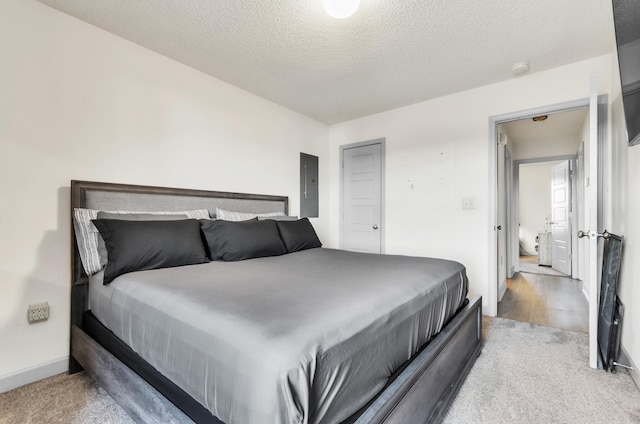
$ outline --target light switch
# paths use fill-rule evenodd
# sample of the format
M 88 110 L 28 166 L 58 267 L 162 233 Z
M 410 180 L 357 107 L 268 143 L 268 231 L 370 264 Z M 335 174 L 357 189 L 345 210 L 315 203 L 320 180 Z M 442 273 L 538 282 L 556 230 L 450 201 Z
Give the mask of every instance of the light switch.
M 475 209 L 476 207 L 476 203 L 474 198 L 466 198 L 462 199 L 462 209 L 467 210 Z

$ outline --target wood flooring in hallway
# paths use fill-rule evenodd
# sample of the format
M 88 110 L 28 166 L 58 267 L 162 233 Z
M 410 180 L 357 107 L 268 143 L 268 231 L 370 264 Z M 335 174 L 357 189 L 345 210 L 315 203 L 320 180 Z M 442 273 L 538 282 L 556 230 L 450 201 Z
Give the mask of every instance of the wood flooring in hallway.
M 582 291 L 582 282 L 568 277 L 563 277 L 520 272 L 514 275 L 513 279 L 507 279 L 507 290 L 502 300 L 498 305 L 498 316 L 523 322 L 588 333 L 588 303 Z

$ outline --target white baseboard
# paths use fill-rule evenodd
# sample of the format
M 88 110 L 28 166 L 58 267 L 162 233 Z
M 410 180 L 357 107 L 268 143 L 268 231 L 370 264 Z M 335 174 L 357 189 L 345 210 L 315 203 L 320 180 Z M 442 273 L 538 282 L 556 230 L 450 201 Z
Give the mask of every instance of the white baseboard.
M 69 356 L 60 358 L 14 372 L 0 376 L 0 394 L 22 386 L 31 383 L 56 375 L 63 373 L 68 371 L 68 366 Z
M 625 348 L 621 344 L 620 348 L 619 363 L 632 367 L 634 369 L 628 370 L 630 375 L 632 379 L 640 391 L 640 372 L 635 364 L 628 354 Z
M 582 292 L 585 297 L 588 302 L 589 300 L 589 292 L 587 286 L 586 286 L 584 281 L 583 280 L 582 288 Z
M 500 302 L 506 292 L 507 288 L 506 280 L 504 280 L 500 283 L 498 293 L 498 302 Z

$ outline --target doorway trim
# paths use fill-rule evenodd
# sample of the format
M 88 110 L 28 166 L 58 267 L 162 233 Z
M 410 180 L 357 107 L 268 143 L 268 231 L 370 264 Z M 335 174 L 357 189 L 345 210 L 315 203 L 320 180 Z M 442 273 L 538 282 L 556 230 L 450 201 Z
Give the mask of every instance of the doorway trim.
M 386 222 L 385 207 L 386 203 L 385 199 L 386 185 L 386 138 L 380 138 L 343 145 L 339 146 L 340 150 L 340 162 L 339 211 L 339 220 L 338 224 L 339 236 L 339 248 L 343 249 L 343 231 L 344 206 L 343 202 L 344 188 L 344 150 L 373 145 L 380 144 L 381 158 L 381 163 L 380 176 L 381 180 L 380 215 L 380 232 L 381 254 L 384 254 L 386 250 L 385 247 Z
M 570 277 L 574 279 L 575 271 L 574 257 L 576 257 L 577 243 L 574 238 L 577 240 L 577 212 L 580 204 L 576 204 L 575 193 L 575 186 L 577 175 L 575 174 L 576 160 L 576 154 L 572 155 L 564 155 L 544 157 L 516 160 L 513 162 L 514 166 L 514 197 L 513 202 L 516 218 L 515 222 L 519 222 L 520 210 L 519 204 L 520 194 L 520 165 L 524 164 L 539 163 L 570 160 L 571 170 L 570 185 L 572 185 L 570 229 L 572 244 L 571 250 L 572 260 L 572 273 Z M 519 259 L 519 255 L 516 255 L 517 250 L 512 250 L 508 255 L 513 255 L 513 259 L 515 264 L 515 272 L 519 272 Z M 517 225 L 513 225 L 507 229 L 511 234 L 515 234 L 519 231 Z
M 497 316 L 498 292 L 498 255 L 497 251 L 498 245 L 497 235 L 498 217 L 498 186 L 497 182 L 498 174 L 497 154 L 498 142 L 498 124 L 529 118 L 539 115 L 570 111 L 590 107 L 589 97 L 582 99 L 528 109 L 489 117 L 489 135 L 488 139 L 489 155 L 488 161 L 489 165 L 488 216 L 488 273 L 487 316 Z
M 585 143 L 582 139 L 576 156 L 575 182 L 584 181 L 585 168 L 584 157 L 584 153 Z M 583 288 L 582 290 L 585 298 L 589 299 L 588 291 L 584 283 L 585 278 L 584 277 L 585 272 L 584 268 L 585 258 L 585 252 L 580 252 L 575 261 L 576 273 L 575 278 L 583 281 Z M 584 184 L 576 184 L 575 189 L 576 204 L 583 205 L 585 204 L 585 189 Z M 581 213 L 576 216 L 576 228 L 580 229 L 585 228 L 584 223 L 584 214 Z M 578 243 L 577 232 L 575 238 L 576 243 Z
M 514 273 L 518 271 L 519 269 L 514 262 L 515 257 L 511 254 L 518 243 L 514 244 L 514 239 L 512 229 L 517 221 L 517 215 L 514 214 L 514 190 L 515 181 L 513 169 L 514 165 L 509 147 L 505 144 L 504 149 L 505 203 L 505 225 L 506 233 L 505 237 L 506 263 L 506 278 L 512 278 Z M 504 287 L 500 287 L 500 293 L 498 297 L 499 302 L 506 291 L 506 280 Z

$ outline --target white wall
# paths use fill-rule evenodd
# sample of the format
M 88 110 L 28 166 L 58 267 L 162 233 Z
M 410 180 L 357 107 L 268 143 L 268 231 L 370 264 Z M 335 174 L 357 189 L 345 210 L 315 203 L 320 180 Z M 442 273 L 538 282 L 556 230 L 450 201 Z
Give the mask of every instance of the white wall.
M 625 307 L 625 314 L 623 322 L 622 345 L 631 358 L 635 365 L 636 373 L 636 382 L 640 385 L 640 380 L 637 379 L 640 362 L 640 235 L 640 224 L 637 219 L 640 215 L 640 199 L 638 195 L 640 184 L 640 145 L 628 148 L 627 167 L 629 171 L 626 184 L 626 195 L 623 191 L 621 196 L 626 197 L 626 208 L 618 211 L 625 216 L 620 224 L 620 228 L 615 228 L 613 232 L 618 232 L 624 236 L 624 246 L 619 291 L 620 298 Z
M 636 383 L 640 385 L 640 374 L 637 367 L 640 366 L 640 222 L 640 173 L 640 145 L 628 147 L 628 140 L 624 118 L 617 58 L 613 54 L 612 61 L 613 88 L 611 112 L 612 142 L 611 151 L 613 165 L 612 170 L 612 220 L 611 232 L 624 236 L 622 263 L 619 286 L 619 296 L 625 307 L 622 330 L 622 346 L 636 366 L 635 375 Z
M 470 295 L 484 295 L 486 308 L 489 268 L 487 249 L 490 237 L 494 236 L 493 226 L 489 224 L 488 120 L 491 116 L 579 99 L 588 98 L 590 72 L 599 72 L 601 93 L 610 90 L 611 55 L 600 57 L 439 98 L 332 126 L 330 130 L 330 186 L 331 220 L 330 243 L 337 246 L 339 241 L 339 145 L 386 137 L 386 252 L 441 257 L 454 259 L 466 264 L 470 280 Z M 462 210 L 461 203 L 462 198 L 474 198 L 478 207 L 474 210 Z
M 0 233 L 0 381 L 25 369 L 67 357 L 69 344 L 70 242 L 69 180 L 74 179 L 284 195 L 289 195 L 291 212 L 297 215 L 299 204 L 299 155 L 300 151 L 320 156 L 321 218 L 314 221 L 321 239 L 328 239 L 328 200 L 324 186 L 328 181 L 328 127 L 234 87 L 31 0 L 0 0 L 0 163 L 0 197 L 3 203 Z M 27 304 L 47 300 L 52 307 L 49 321 L 31 325 L 27 324 Z
M 520 165 L 519 178 L 519 239 L 525 248 L 529 253 L 536 254 L 535 246 L 538 233 L 551 230 L 547 224 L 551 219 L 551 171 L 553 166 L 560 162 L 545 162 L 541 163 L 524 164 Z

